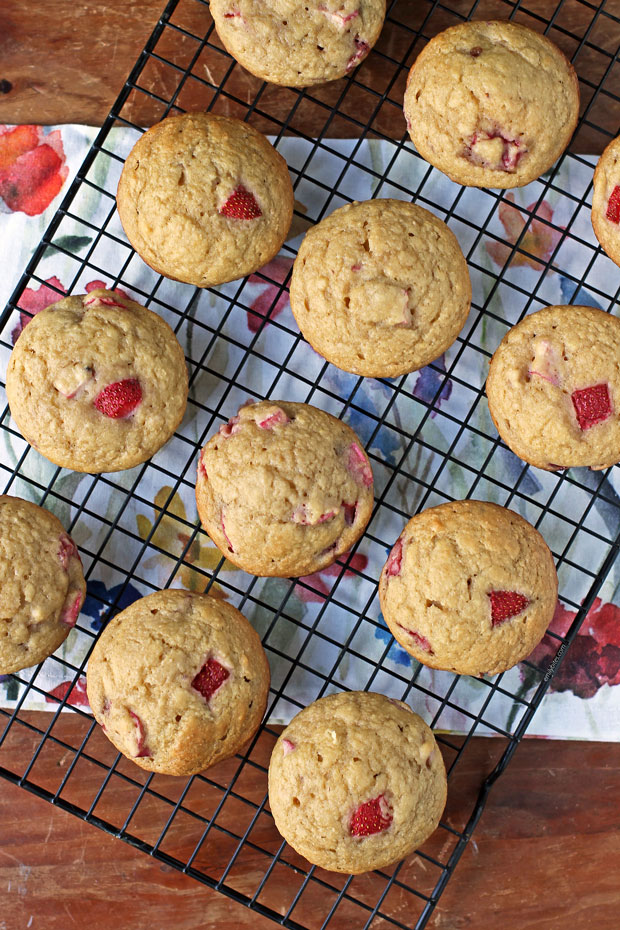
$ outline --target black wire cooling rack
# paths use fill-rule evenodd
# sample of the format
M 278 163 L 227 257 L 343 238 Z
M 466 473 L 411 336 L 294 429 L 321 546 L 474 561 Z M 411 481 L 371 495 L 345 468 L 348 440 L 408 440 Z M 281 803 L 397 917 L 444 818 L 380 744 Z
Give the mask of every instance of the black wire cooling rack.
M 6 364 L 19 301 L 27 287 L 59 287 L 47 278 L 50 260 L 61 255 L 72 269 L 66 291 L 79 293 L 93 277 L 127 290 L 168 319 L 188 347 L 191 391 L 187 418 L 165 452 L 131 472 L 81 478 L 49 466 L 20 438 L 5 408 L 0 422 L 8 453 L 0 464 L 8 492 L 32 498 L 59 514 L 79 543 L 100 623 L 78 622 L 82 661 L 58 654 L 39 667 L 14 676 L 13 706 L 1 710 L 0 773 L 8 779 L 284 925 L 304 929 L 425 926 L 483 810 L 489 788 L 506 766 L 619 551 L 620 503 L 609 472 L 540 473 L 511 458 L 485 414 L 483 379 L 472 385 L 467 364 L 490 357 L 482 333 L 501 335 L 525 313 L 546 304 L 549 278 L 561 271 L 571 302 L 596 302 L 609 311 L 618 297 L 613 272 L 588 230 L 592 159 L 571 152 L 533 187 L 535 200 L 528 208 L 513 206 L 521 230 L 508 241 L 496 217 L 511 201 L 507 192 L 480 192 L 472 219 L 468 190 L 449 184 L 413 153 L 400 113 L 406 73 L 422 44 L 443 28 L 466 18 L 513 18 L 548 34 L 572 59 L 580 75 L 583 111 L 573 144 L 574 152 L 600 151 L 620 125 L 617 68 L 620 4 L 574 0 L 518 2 L 392 2 L 382 37 L 368 59 L 350 78 L 306 91 L 275 88 L 249 76 L 222 50 L 204 0 L 170 0 L 3 314 L 0 350 Z M 124 604 L 131 585 L 140 593 L 187 582 L 226 594 L 260 629 L 274 671 L 269 719 L 289 718 L 308 699 L 348 686 L 351 668 L 366 687 L 406 699 L 436 729 L 453 787 L 477 733 L 495 733 L 493 769 L 482 773 L 478 798 L 468 807 L 450 797 L 442 825 L 422 850 L 396 868 L 348 879 L 310 866 L 279 838 L 266 803 L 266 767 L 278 730 L 266 724 L 244 754 L 188 781 L 145 774 L 115 752 L 84 709 L 67 703 L 68 691 L 49 691 L 43 669 L 55 668 L 79 690 L 96 628 Z M 349 199 L 350 178 L 367 177 L 374 195 L 413 199 L 440 214 L 459 233 L 475 283 L 471 318 L 443 364 L 431 366 L 430 389 L 416 390 L 416 375 L 375 383 L 380 400 L 373 407 L 358 378 L 333 381 L 331 366 L 299 354 L 305 346 L 290 317 L 276 315 L 289 274 L 261 272 L 253 280 L 271 287 L 269 305 L 257 313 L 244 281 L 205 293 L 149 275 L 127 245 L 115 213 L 113 178 L 123 164 L 114 127 L 129 126 L 138 134 L 146 102 L 152 115 L 200 107 L 242 117 L 283 145 L 292 138 L 300 143 L 290 165 L 298 203 L 296 223 L 313 222 Z M 467 496 L 487 498 L 521 510 L 548 537 L 553 536 L 563 602 L 578 613 L 566 637 L 552 636 L 554 659 L 547 668 L 523 662 L 528 687 L 516 671 L 479 682 L 475 698 L 459 677 L 398 664 L 379 614 L 375 583 L 387 552 L 410 513 L 443 500 Z M 326 580 L 278 581 L 275 587 L 239 572 L 227 573 L 225 561 L 208 549 L 213 565 L 198 561 L 195 547 L 208 545 L 191 510 L 177 505 L 192 496 L 197 449 L 247 395 L 311 401 L 354 423 L 364 438 L 375 471 L 377 502 L 367 535 Z M 534 230 L 553 233 L 544 260 L 530 250 Z M 563 202 L 564 222 L 539 209 L 546 197 Z M 502 267 L 481 259 L 488 242 L 502 245 Z M 448 384 L 463 398 L 455 413 L 440 403 Z M 380 171 L 366 153 L 369 140 L 384 146 Z M 388 463 L 377 438 L 390 434 L 396 452 Z M 561 169 L 568 161 L 581 183 L 568 189 Z M 46 716 L 30 710 L 29 698 L 50 701 Z M 416 168 L 405 181 L 398 167 L 405 154 Z M 301 615 L 294 607 L 300 589 L 311 608 Z M 153 515 L 137 532 L 136 507 Z M 108 587 L 91 584 L 99 570 L 107 572 Z M 147 570 L 154 557 L 161 569 L 157 579 Z M 153 482 L 164 486 L 153 502 Z M 277 351 L 267 336 L 278 333 Z M 296 239 L 284 251 L 294 256 Z

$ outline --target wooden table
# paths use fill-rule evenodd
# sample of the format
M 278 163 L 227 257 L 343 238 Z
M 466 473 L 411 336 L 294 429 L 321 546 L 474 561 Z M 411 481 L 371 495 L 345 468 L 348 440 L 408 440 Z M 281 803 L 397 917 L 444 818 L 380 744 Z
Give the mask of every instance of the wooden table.
M 620 744 L 526 740 L 493 790 L 477 830 L 429 925 L 436 930 L 514 930 L 586 930 L 617 927 L 620 904 Z M 271 930 L 274 924 L 13 785 L 2 782 L 0 788 L 0 930 L 65 930 L 70 927 L 194 930 L 237 928 Z M 161 10 L 162 0 L 81 0 L 49 0 L 45 3 L 4 0 L 0 9 L 0 122 L 101 123 Z M 459 793 L 470 806 L 482 772 L 489 769 L 493 741 L 478 738 L 459 777 Z M 601 142 L 594 136 L 581 147 L 596 151 Z M 500 3 L 488 5 L 490 13 L 506 14 Z M 138 114 L 145 123 L 157 118 L 155 111 Z

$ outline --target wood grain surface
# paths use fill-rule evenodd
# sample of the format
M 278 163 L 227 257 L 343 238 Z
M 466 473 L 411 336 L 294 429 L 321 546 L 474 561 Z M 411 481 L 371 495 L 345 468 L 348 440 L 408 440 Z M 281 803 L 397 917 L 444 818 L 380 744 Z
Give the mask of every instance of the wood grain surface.
M 530 740 L 520 746 L 508 770 L 494 786 L 484 815 L 429 926 L 435 930 L 586 930 L 617 927 L 620 904 L 620 745 Z M 268 930 L 275 924 L 20 788 L 2 781 L 0 785 L 0 930 L 64 930 L 73 926 L 110 930 L 230 930 Z M 0 122 L 52 124 L 66 122 L 101 124 L 163 7 L 163 0 L 46 0 L 2 0 L 0 7 Z M 172 64 L 151 62 L 123 109 L 123 117 L 147 126 L 161 117 L 164 105 L 144 91 L 157 91 L 167 99 L 178 90 L 178 102 L 187 109 L 209 106 L 218 83 L 227 91 L 215 102 L 218 110 L 243 116 L 261 84 L 218 52 L 218 39 L 192 63 L 193 77 L 180 86 L 180 73 L 195 57 L 196 40 L 168 29 L 157 51 Z M 574 150 L 599 152 L 620 124 L 620 104 L 606 92 L 619 93 L 620 75 L 598 48 L 614 53 L 620 41 L 620 26 L 600 16 L 587 34 L 591 46 L 580 44 L 592 20 L 592 6 L 570 0 L 559 7 L 550 36 L 572 57 L 582 81 L 582 108 L 592 125 L 583 127 L 574 143 Z M 381 106 L 361 86 L 347 94 L 338 116 L 330 123 L 330 135 L 355 136 L 358 120 L 372 119 L 373 130 L 400 138 L 405 130 L 399 103 L 405 76 L 401 74 Z M 497 740 L 473 739 L 450 787 L 450 814 L 456 822 L 470 810 L 484 772 L 489 770 L 498 752 Z M 327 105 L 333 104 L 342 90 L 342 81 L 315 90 L 298 104 L 293 126 L 311 137 L 324 127 Z M 256 126 L 274 132 L 298 98 L 295 92 L 268 86 L 262 93 Z M 75 770 L 64 793 L 76 803 L 90 803 L 101 782 L 101 771 L 84 766 Z M 42 754 L 32 776 L 52 789 L 66 773 L 72 753 Z M 96 812 L 113 823 L 123 819 L 136 792 L 120 787 L 104 792 Z M 210 24 L 207 8 L 192 0 L 181 0 L 175 22 L 195 35 L 204 35 Z M 26 729 L 18 728 L 0 756 L 2 765 L 24 765 L 36 745 Z M 392 76 L 383 59 L 371 55 L 359 73 L 359 82 L 384 90 Z M 401 59 L 410 44 L 410 33 L 393 24 L 378 44 L 383 53 Z M 229 880 L 246 893 L 263 864 L 249 851 Z M 200 866 L 220 875 L 233 846 L 217 839 Z M 269 903 L 291 900 L 292 872 L 274 870 Z M 157 837 L 155 808 L 146 804 L 131 824 L 145 839 Z M 517 17 L 535 28 L 557 8 L 546 0 L 537 0 Z M 405 26 L 420 26 L 430 4 L 403 0 L 398 9 Z M 330 930 L 352 930 L 363 925 L 359 910 L 341 908 L 330 923 Z M 293 916 L 317 926 L 326 903 L 316 895 Z M 505 17 L 512 8 L 501 0 L 483 0 L 477 7 L 478 18 Z M 427 33 L 433 34 L 456 20 L 445 5 L 428 22 Z M 258 800 L 264 792 L 264 773 L 249 774 L 243 791 Z M 178 855 L 186 854 L 195 835 L 188 827 L 170 838 Z M 62 723 L 70 743 L 81 740 L 83 725 L 71 714 Z M 406 897 L 391 903 L 405 925 L 413 922 Z M 261 842 L 278 848 L 269 822 L 261 834 Z M 620 0 L 609 0 L 606 8 L 619 15 Z M 453 8 L 466 13 L 469 5 L 453 0 Z M 206 795 L 197 799 L 207 807 L 214 800 Z M 242 815 L 232 807 L 230 825 Z M 594 88 L 605 77 L 603 92 Z M 372 928 L 388 926 L 379 919 Z M 413 61 L 419 44 L 406 60 Z
M 493 788 L 485 812 L 429 926 L 435 930 L 593 930 L 618 926 L 620 853 L 620 745 L 526 740 L 518 749 L 508 769 Z M 17 787 L 3 782 L 0 788 L 0 926 L 10 930 L 66 930 L 71 926 L 111 930 L 246 930 L 269 930 L 275 924 L 111 836 Z M 448 817 L 457 823 L 460 811 L 469 812 L 483 772 L 488 771 L 497 754 L 497 739 L 474 738 L 452 781 Z M 113 790 L 96 812 L 112 823 L 122 822 L 127 814 L 127 792 Z M 12 735 L 10 758 L 16 771 L 32 753 L 35 741 L 25 728 L 18 727 Z M 70 799 L 83 805 L 100 785 L 102 773 L 83 767 Z M 269 886 L 269 905 L 289 902 L 296 876 L 283 869 Z M 264 869 L 260 854 L 249 852 L 240 870 L 229 879 L 241 892 L 249 889 L 253 874 Z M 33 770 L 33 779 L 51 788 L 66 772 L 73 754 L 60 752 L 43 776 Z M 320 926 L 326 904 L 317 898 L 294 916 L 309 926 Z M 361 916 L 346 910 L 335 913 L 329 930 L 356 930 L 364 925 Z M 62 715 L 62 737 L 76 746 L 83 737 L 83 725 L 72 715 Z M 261 798 L 265 789 L 265 775 L 257 768 L 242 785 L 245 797 Z M 385 907 L 407 924 L 407 902 L 403 898 L 402 909 Z M 142 823 L 134 821 L 131 829 L 148 837 L 149 816 Z M 208 809 L 207 787 L 200 802 Z M 209 861 L 217 873 L 216 852 Z M 32 715 L 30 719 L 45 720 L 47 715 Z M 385 920 L 372 925 L 387 929 Z M 150 807 L 151 821 L 157 812 Z
M 101 125 L 164 7 L 164 0 L 48 0 L 44 4 L 28 0 L 2 0 L 0 7 L 0 122 L 51 124 L 69 122 Z M 296 103 L 292 127 L 313 137 L 324 129 L 330 106 L 340 100 L 346 82 L 342 80 L 320 86 L 303 95 L 285 88 L 266 86 L 223 54 L 206 5 L 196 0 L 181 0 L 171 22 L 180 29 L 167 28 L 155 50 L 161 61 L 151 57 L 123 109 L 123 117 L 141 125 L 151 125 L 163 116 L 166 102 L 176 93 L 178 103 L 187 110 L 214 106 L 215 111 L 243 117 L 259 90 L 261 98 L 251 121 L 263 132 L 276 133 Z M 426 20 L 432 5 L 428 0 L 400 0 L 376 47 L 385 57 L 371 53 L 358 72 L 358 84 L 350 88 L 340 102 L 338 115 L 330 119 L 329 134 L 333 137 L 357 137 L 363 124 L 369 121 L 372 131 L 401 139 L 406 131 L 401 105 L 407 71 L 397 69 L 388 59 L 411 65 L 423 44 L 410 30 L 422 27 L 428 37 L 459 20 L 469 7 L 460 0 L 447 0 Z M 578 131 L 571 148 L 580 152 L 600 152 L 620 125 L 620 103 L 611 94 L 620 95 L 620 70 L 611 59 L 620 42 L 620 22 L 595 14 L 591 5 L 570 0 L 559 5 L 549 0 L 538 0 L 521 8 L 515 19 L 542 32 L 545 17 L 555 16 L 549 35 L 573 61 L 581 80 L 582 112 L 587 111 L 587 121 Z M 507 18 L 513 6 L 504 0 L 480 0 L 476 8 L 476 18 Z M 620 0 L 606 0 L 605 9 L 620 17 Z M 386 100 L 379 99 L 361 85 L 386 93 Z M 200 51 L 198 39 L 209 34 L 208 45 Z M 185 80 L 181 70 L 190 67 L 192 76 Z M 218 86 L 225 91 L 212 103 Z

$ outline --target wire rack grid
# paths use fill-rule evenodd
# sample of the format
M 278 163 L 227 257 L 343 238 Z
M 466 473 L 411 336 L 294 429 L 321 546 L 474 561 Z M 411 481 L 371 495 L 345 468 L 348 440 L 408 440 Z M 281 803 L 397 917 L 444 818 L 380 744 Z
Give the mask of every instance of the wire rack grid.
M 60 289 L 49 277 L 49 268 L 60 255 L 73 268 L 65 291 L 79 293 L 93 276 L 127 289 L 170 321 L 186 349 L 191 385 L 188 415 L 164 453 L 130 472 L 76 478 L 62 469 L 42 469 L 39 455 L 20 438 L 5 406 L 0 425 L 10 454 L 0 462 L 7 492 L 28 496 L 59 514 L 80 545 L 97 622 L 78 621 L 81 661 L 58 654 L 39 667 L 16 675 L 13 707 L 1 709 L 0 774 L 10 780 L 284 925 L 302 928 L 425 927 L 482 811 L 489 788 L 507 764 L 619 552 L 620 503 L 610 472 L 539 473 L 509 458 L 487 415 L 482 377 L 472 384 L 471 365 L 482 371 L 493 342 L 526 313 L 545 304 L 549 277 L 560 270 L 575 303 L 588 296 L 610 311 L 620 288 L 583 222 L 589 218 L 592 160 L 572 152 L 532 187 L 536 196 L 527 209 L 512 204 L 506 192 L 486 192 L 471 211 L 468 191 L 443 180 L 412 151 L 400 111 L 407 70 L 425 41 L 445 27 L 468 18 L 514 18 L 548 34 L 565 50 L 580 72 L 583 105 L 573 149 L 599 151 L 620 125 L 620 98 L 615 91 L 620 21 L 618 4 L 562 0 L 553 8 L 541 2 L 392 2 L 383 35 L 366 62 L 344 81 L 303 91 L 279 89 L 250 78 L 221 48 L 205 0 L 170 0 L 2 316 L 0 348 L 5 366 L 21 297 L 27 287 Z M 313 868 L 280 840 L 267 806 L 265 769 L 279 729 L 267 722 L 245 753 L 187 781 L 145 774 L 114 751 L 85 710 L 69 698 L 79 687 L 98 629 L 129 597 L 189 581 L 192 586 L 224 592 L 259 628 L 274 671 L 268 719 L 286 720 L 311 698 L 350 686 L 351 667 L 366 686 L 408 701 L 436 729 L 449 774 L 449 803 L 438 831 L 419 852 L 397 867 L 352 878 Z M 412 199 L 442 216 L 460 236 L 474 281 L 473 313 L 444 362 L 429 367 L 431 388 L 420 392 L 415 375 L 372 383 L 379 402 L 369 403 L 368 378 L 335 379 L 333 368 L 311 353 L 288 315 L 276 313 L 285 301 L 290 264 L 253 275 L 253 286 L 268 285 L 268 305 L 257 311 L 248 280 L 203 292 L 150 275 L 128 247 L 115 212 L 115 182 L 124 158 L 114 128 L 121 125 L 140 133 L 145 104 L 160 116 L 198 107 L 241 117 L 268 134 L 288 157 L 298 201 L 297 222 L 314 222 L 351 198 L 349 180 L 364 174 L 374 195 Z M 513 506 L 553 539 L 563 602 L 577 614 L 566 636 L 548 634 L 554 656 L 550 664 L 522 663 L 521 670 L 479 681 L 474 693 L 460 677 L 399 664 L 379 613 L 375 584 L 386 553 L 411 513 L 447 499 L 474 496 Z M 208 566 L 195 555 L 207 543 L 190 508 L 198 448 L 247 396 L 307 400 L 351 422 L 363 437 L 373 463 L 378 497 L 368 533 L 328 577 L 271 583 L 233 571 L 211 547 Z M 475 794 L 459 800 L 458 787 L 475 733 L 495 734 L 493 762 L 479 776 Z M 510 242 L 496 218 L 507 204 L 521 216 L 521 231 Z M 72 686 L 63 693 L 50 690 L 43 671 L 56 664 Z M 549 196 L 562 197 L 565 223 L 538 211 Z M 535 229 L 552 234 L 545 260 L 530 251 Z M 504 249 L 504 265 L 496 269 L 483 257 L 490 242 Z M 463 398 L 455 412 L 441 407 L 448 385 Z M 567 190 L 560 170 L 569 161 L 581 185 Z M 50 702 L 48 716 L 29 710 L 29 700 L 37 696 Z M 382 145 L 381 170 L 366 155 L 370 141 Z M 576 270 L 571 264 L 572 246 L 586 256 Z M 399 166 L 406 155 L 411 173 L 405 180 Z M 524 283 L 520 270 L 525 263 L 535 276 Z M 161 571 L 156 579 L 147 567 L 156 559 Z M 102 570 L 108 586 L 92 583 Z M 299 237 L 283 253 L 294 256 Z M 153 515 L 140 525 L 139 509 Z

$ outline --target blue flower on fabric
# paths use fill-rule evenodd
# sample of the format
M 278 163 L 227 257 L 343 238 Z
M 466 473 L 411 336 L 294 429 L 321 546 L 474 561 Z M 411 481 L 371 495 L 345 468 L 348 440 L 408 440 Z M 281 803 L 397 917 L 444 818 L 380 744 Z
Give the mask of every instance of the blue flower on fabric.
M 381 612 L 378 619 L 382 627 L 375 627 L 374 634 L 375 638 L 383 642 L 387 645 L 390 641 L 392 644 L 388 653 L 388 658 L 399 665 L 411 667 L 412 660 L 410 655 L 403 649 L 402 649 L 389 630 Z
M 441 355 L 434 363 L 420 370 L 413 391 L 415 397 L 430 405 L 434 401 L 435 409 L 430 413 L 431 417 L 435 417 L 438 409 L 442 402 L 448 402 L 452 392 L 452 382 L 445 377 L 446 368 L 444 355 Z M 436 397 L 439 390 L 440 394 Z
M 562 299 L 567 304 L 572 303 L 579 305 L 591 306 L 602 310 L 601 305 L 579 284 L 560 274 L 558 274 Z
M 519 481 L 519 491 L 530 496 L 533 496 L 541 491 L 542 486 L 533 473 L 531 468 L 511 451 L 503 446 L 499 446 L 497 450 L 501 459 L 502 476 L 503 482 L 513 489 Z M 525 470 L 525 473 L 521 479 L 521 476 Z
M 387 424 L 381 424 L 377 430 L 377 420 L 366 416 L 362 411 L 350 410 L 347 420 L 348 425 L 359 435 L 365 446 L 380 454 L 381 458 L 388 463 L 395 466 L 402 456 L 407 439 Z
M 120 583 L 108 589 L 103 582 L 91 579 L 87 586 L 87 594 L 81 612 L 91 618 L 91 627 L 98 631 L 103 625 L 104 621 L 112 603 L 114 606 L 113 616 L 141 597 L 141 593 L 130 583 L 126 584 Z

